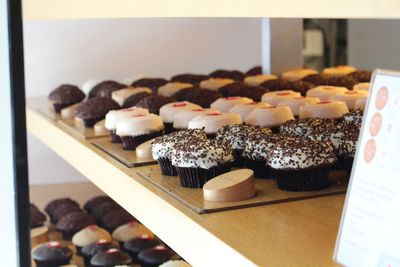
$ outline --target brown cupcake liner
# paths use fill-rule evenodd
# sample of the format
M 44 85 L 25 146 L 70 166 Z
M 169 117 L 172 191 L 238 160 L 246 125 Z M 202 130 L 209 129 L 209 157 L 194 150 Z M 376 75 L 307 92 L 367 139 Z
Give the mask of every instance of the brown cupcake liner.
M 120 136 L 122 141 L 123 149 L 126 150 L 131 150 L 131 151 L 136 149 L 136 147 L 145 142 L 149 140 L 157 137 L 162 135 L 163 133 L 163 131 L 159 131 L 157 132 L 153 132 L 149 134 L 134 136 Z
M 168 158 L 158 158 L 157 161 L 160 166 L 161 170 L 161 172 L 163 175 L 172 176 L 177 176 L 177 172 L 175 167 L 172 164 L 171 160 Z
M 189 188 L 202 188 L 205 183 L 215 177 L 219 175 L 231 171 L 231 163 L 223 163 L 225 164 L 220 164 L 216 166 L 209 169 L 198 168 L 178 167 L 176 166 L 177 173 L 180 180 L 181 186 Z
M 175 131 L 176 131 L 174 127 L 173 129 L 173 123 L 164 123 L 164 128 L 165 134 L 169 134 Z
M 330 167 L 328 166 L 323 166 L 323 167 L 303 169 L 293 170 L 285 170 L 275 169 L 271 168 L 271 173 L 272 177 L 276 179 L 276 182 L 279 189 L 287 191 L 310 191 L 322 189 L 328 187 L 329 183 L 328 179 Z
M 279 130 L 280 126 L 275 126 L 277 127 L 269 127 L 269 128 L 272 132 L 274 134 L 278 134 L 279 132 Z
M 234 159 L 233 166 L 236 167 L 243 167 L 244 165 L 244 163 L 241 154 L 242 156 L 242 152 L 243 150 L 241 149 L 233 149 L 233 153 Z
M 111 142 L 114 143 L 122 143 L 121 137 L 116 134 L 116 130 L 110 130 Z
M 346 170 L 348 176 L 350 176 L 353 164 L 354 158 L 347 158 L 338 156 L 337 159 L 337 161 L 334 166 L 333 164 L 333 169 L 338 170 Z
M 103 119 L 101 118 L 93 118 L 91 119 L 83 119 L 84 125 L 86 128 L 90 128 L 94 126 L 94 124 L 95 124 L 101 120 Z
M 261 160 L 257 160 L 247 159 L 247 158 L 242 161 L 244 161 L 244 165 L 245 167 L 253 170 L 254 171 L 254 175 L 256 178 L 267 179 L 272 179 L 271 174 L 271 169 L 267 164 L 266 166 L 266 161 Z

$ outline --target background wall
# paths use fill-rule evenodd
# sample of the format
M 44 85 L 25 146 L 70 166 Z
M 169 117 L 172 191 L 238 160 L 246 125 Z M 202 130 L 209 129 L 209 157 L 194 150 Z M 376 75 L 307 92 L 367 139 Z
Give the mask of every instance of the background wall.
M 67 82 L 81 85 L 86 79 L 114 79 L 123 81 L 127 77 L 147 75 L 165 77 L 184 72 L 208 73 L 217 68 L 234 68 L 246 70 L 255 65 L 261 64 L 261 19 L 232 19 L 226 18 L 210 19 L 168 18 L 166 19 L 134 19 L 28 22 L 24 25 L 25 59 L 27 96 L 46 95 L 59 84 Z M 28 138 L 30 184 L 73 182 L 84 180 L 84 177 L 31 135 Z

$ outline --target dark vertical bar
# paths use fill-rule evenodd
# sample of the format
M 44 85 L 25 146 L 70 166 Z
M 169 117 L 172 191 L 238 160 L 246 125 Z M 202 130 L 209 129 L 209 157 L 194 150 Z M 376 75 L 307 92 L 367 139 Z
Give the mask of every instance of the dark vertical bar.
M 31 262 L 30 257 L 30 239 L 29 216 L 29 191 L 28 174 L 27 151 L 26 121 L 25 112 L 25 90 L 24 73 L 23 40 L 22 5 L 21 0 L 8 0 L 8 32 L 10 64 L 11 114 L 12 129 L 13 135 L 13 152 L 14 174 L 15 197 L 17 238 L 19 266 L 30 266 Z

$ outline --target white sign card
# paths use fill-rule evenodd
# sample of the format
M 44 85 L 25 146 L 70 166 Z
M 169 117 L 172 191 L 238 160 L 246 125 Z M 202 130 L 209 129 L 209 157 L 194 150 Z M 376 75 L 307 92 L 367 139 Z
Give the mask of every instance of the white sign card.
M 369 99 L 365 111 L 363 124 L 360 134 L 359 141 L 343 212 L 334 255 L 334 259 L 339 263 L 346 266 L 380 266 L 391 267 L 400 266 L 400 72 L 395 72 L 383 70 L 376 70 L 371 83 Z

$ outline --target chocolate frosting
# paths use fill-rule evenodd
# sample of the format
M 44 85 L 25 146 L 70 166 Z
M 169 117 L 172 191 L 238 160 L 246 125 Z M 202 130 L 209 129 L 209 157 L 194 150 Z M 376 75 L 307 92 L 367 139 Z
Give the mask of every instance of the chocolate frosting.
M 308 82 L 309 82 L 315 85 L 315 86 L 324 85 L 325 85 L 325 78 L 320 74 L 311 74 L 302 78 L 301 81 Z
M 218 90 L 221 94 L 222 92 L 223 97 L 233 97 L 237 96 L 242 97 L 247 97 L 252 99 L 253 101 L 260 102 L 261 100 L 262 95 L 266 93 L 268 90 L 264 88 L 260 87 L 255 87 L 239 82 L 235 82 L 237 83 L 233 83 L 223 86 Z
M 352 89 L 355 84 L 359 83 L 356 79 L 350 76 L 340 76 L 338 77 L 334 76 L 332 77 L 326 78 L 324 82 L 324 85 L 337 86 L 345 87 L 349 89 Z
M 64 216 L 70 213 L 75 212 L 83 211 L 80 207 L 66 203 L 59 206 L 55 209 L 53 213 L 50 217 L 51 218 L 51 222 L 55 224 Z
M 106 202 L 115 202 L 108 196 L 97 196 L 88 200 L 84 205 L 84 209 L 89 213 L 91 213 L 91 212 L 96 206 Z
M 132 221 L 135 221 L 135 218 L 130 214 L 126 211 L 122 209 L 118 209 L 110 212 L 106 214 L 102 217 L 100 221 L 102 226 L 111 232 L 112 232 L 118 227 L 124 224 L 128 223 Z
M 57 241 L 53 241 L 42 244 L 34 249 L 33 248 L 32 255 L 33 259 L 42 262 L 50 262 L 69 261 L 72 257 L 73 253 L 72 250 L 62 243 Z
M 91 266 L 96 267 L 110 266 L 123 265 L 127 265 L 131 263 L 132 263 L 132 258 L 127 254 L 115 248 L 111 248 L 111 249 L 95 254 L 90 261 Z
M 262 74 L 262 66 L 256 66 L 248 70 L 245 74 L 247 76 L 252 76 Z
M 73 234 L 77 232 L 87 226 L 96 223 L 96 221 L 94 217 L 82 211 L 77 211 L 79 212 L 73 212 L 68 214 L 64 216 L 58 221 L 56 225 L 56 229 L 63 232 L 67 232 Z
M 74 205 L 78 207 L 79 207 L 79 204 L 75 201 L 69 198 L 59 198 L 51 201 L 47 204 L 45 208 L 45 212 L 51 216 L 57 207 L 62 205 L 65 204 L 69 204 Z
M 38 227 L 43 225 L 46 219 L 46 218 L 45 214 L 40 211 L 37 206 L 31 203 L 30 206 L 30 227 L 33 228 Z
M 119 105 L 113 100 L 109 98 L 99 97 L 92 97 L 78 106 L 76 111 L 76 115 L 78 118 L 85 119 L 103 119 L 107 113 L 111 110 L 116 110 L 120 109 Z
M 216 91 L 206 89 L 198 88 L 187 88 L 189 89 L 185 89 L 181 90 L 173 95 L 172 97 L 178 100 L 179 101 L 188 101 L 195 104 L 199 105 L 204 108 L 209 108 L 211 103 L 212 103 L 222 96 L 222 94 Z
M 147 87 L 152 89 L 154 95 L 155 94 L 156 94 L 159 87 L 164 85 L 169 82 L 165 79 L 161 78 L 142 78 L 137 80 L 132 83 L 132 86 L 139 87 Z
M 151 95 L 152 94 L 150 94 L 146 92 L 142 92 L 142 93 L 135 94 L 130 96 L 126 99 L 125 100 L 122 107 L 124 108 L 128 108 L 138 105 L 136 104 L 144 98 Z
M 100 252 L 103 252 L 111 248 L 119 248 L 119 246 L 117 242 L 107 241 L 108 240 L 104 240 L 96 242 L 95 242 L 85 246 L 81 248 L 81 254 L 86 257 L 90 257 L 90 258 Z
M 163 263 L 169 260 L 174 259 L 179 259 L 180 257 L 173 251 L 172 250 L 162 246 L 163 250 L 162 248 L 161 250 L 161 246 L 157 246 L 157 247 L 149 249 L 143 251 L 138 254 L 138 259 L 143 266 L 158 266 Z
M 281 79 L 271 79 L 273 80 L 268 80 L 260 84 L 260 87 L 268 89 L 268 91 L 275 91 L 286 90 L 290 88 L 290 84 L 291 84 L 289 81 Z
M 111 96 L 112 92 L 121 89 L 126 88 L 127 86 L 123 84 L 121 84 L 115 81 L 107 80 L 109 81 L 105 81 L 101 82 L 92 88 L 92 89 L 89 93 L 89 98 L 96 97 L 104 97 L 111 98 Z
M 198 85 L 201 81 L 209 79 L 209 76 L 205 75 L 197 74 L 186 73 L 184 74 L 180 74 L 176 75 L 171 78 L 171 82 L 192 83 L 190 84 Z
M 147 96 L 141 100 L 135 105 L 138 107 L 144 108 L 148 109 L 150 113 L 157 114 L 158 116 L 159 112 L 159 109 L 164 105 L 175 101 L 176 100 L 170 97 L 167 97 L 155 95 L 149 95 L 151 96 Z
M 76 86 L 75 85 L 63 84 L 54 89 L 49 95 L 49 100 L 59 104 L 71 105 L 80 102 L 85 98 L 85 94 Z
M 237 81 L 243 81 L 243 80 L 245 76 L 241 71 L 235 70 L 217 70 L 210 73 L 209 76 L 213 78 L 224 78 L 231 79 Z

